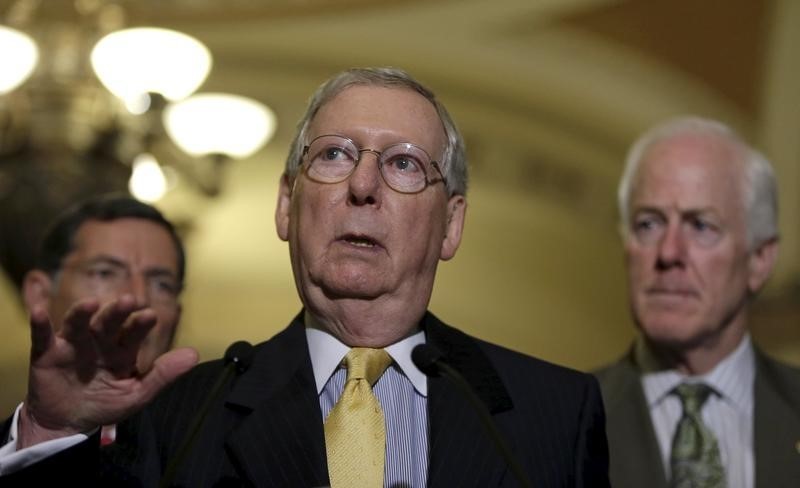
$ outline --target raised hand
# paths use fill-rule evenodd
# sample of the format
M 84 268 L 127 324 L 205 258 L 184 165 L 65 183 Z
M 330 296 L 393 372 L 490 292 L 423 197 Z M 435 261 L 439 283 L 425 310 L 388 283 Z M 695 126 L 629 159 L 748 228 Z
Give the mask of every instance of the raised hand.
M 61 328 L 56 334 L 44 308 L 33 308 L 30 319 L 32 344 L 29 374 L 28 394 L 20 415 L 18 448 L 23 448 L 48 440 L 88 431 L 103 425 L 118 423 L 140 409 L 168 384 L 194 366 L 198 359 L 197 352 L 189 348 L 176 349 L 160 356 L 148 372 L 136 371 L 137 355 L 143 340 L 156 323 L 156 316 L 152 309 L 137 307 L 135 298 L 129 294 L 122 296 L 101 306 L 95 298 L 78 301 L 66 314 Z

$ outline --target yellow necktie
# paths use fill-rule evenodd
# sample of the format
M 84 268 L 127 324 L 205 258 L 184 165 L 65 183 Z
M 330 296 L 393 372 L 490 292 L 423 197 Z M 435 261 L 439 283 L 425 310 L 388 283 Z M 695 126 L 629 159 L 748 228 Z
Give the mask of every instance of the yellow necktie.
M 385 429 L 383 412 L 379 403 L 372 390 L 372 386 L 393 360 L 383 349 L 353 348 L 346 354 L 347 378 L 342 395 L 330 413 L 324 425 L 329 474 L 332 488 L 355 488 L 366 487 L 377 488 L 383 486 L 385 455 Z

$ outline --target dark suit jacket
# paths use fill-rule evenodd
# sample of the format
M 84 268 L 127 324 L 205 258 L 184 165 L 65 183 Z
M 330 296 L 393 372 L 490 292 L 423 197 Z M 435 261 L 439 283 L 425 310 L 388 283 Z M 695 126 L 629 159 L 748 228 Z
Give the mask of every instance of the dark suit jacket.
M 282 332 L 257 347 L 251 368 L 235 380 L 211 409 L 195 445 L 177 471 L 176 484 L 189 487 L 222 486 L 259 486 L 302 487 L 328 485 L 323 425 L 301 314 Z M 608 458 L 602 403 L 596 380 L 590 375 L 568 370 L 473 338 L 440 322 L 429 313 L 422 319 L 428 342 L 442 350 L 446 361 L 462 373 L 488 407 L 497 426 L 535 487 L 607 487 Z M 0 484 L 15 481 L 30 483 L 60 467 L 59 477 L 82 476 L 74 464 L 66 470 L 58 458 L 64 457 L 69 462 L 98 463 L 105 483 L 157 486 L 159 477 L 186 434 L 190 420 L 221 372 L 223 363 L 216 361 L 199 365 L 166 390 L 140 414 L 118 426 L 117 441 L 97 458 L 95 439 L 0 480 Z M 483 430 L 477 415 L 453 384 L 444 378 L 430 378 L 428 399 L 430 447 L 429 487 L 476 486 L 516 486 L 513 476 Z M 87 483 L 87 479 L 75 479 L 75 483 Z
M 640 371 L 630 353 L 618 362 L 596 373 L 600 381 L 607 417 L 607 429 L 610 457 L 610 478 L 614 488 L 668 488 L 660 453 L 640 379 Z M 800 487 L 800 371 L 772 360 L 757 350 L 754 395 L 755 488 Z

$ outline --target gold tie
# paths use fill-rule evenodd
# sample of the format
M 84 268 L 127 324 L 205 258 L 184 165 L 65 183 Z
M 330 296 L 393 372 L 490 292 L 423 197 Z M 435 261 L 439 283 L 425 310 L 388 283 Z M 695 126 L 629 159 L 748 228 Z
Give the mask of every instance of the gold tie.
M 353 348 L 346 354 L 347 378 L 342 395 L 330 413 L 324 425 L 329 474 L 332 488 L 383 487 L 385 455 L 385 429 L 383 412 L 377 399 L 372 391 L 372 386 L 393 360 L 383 349 Z

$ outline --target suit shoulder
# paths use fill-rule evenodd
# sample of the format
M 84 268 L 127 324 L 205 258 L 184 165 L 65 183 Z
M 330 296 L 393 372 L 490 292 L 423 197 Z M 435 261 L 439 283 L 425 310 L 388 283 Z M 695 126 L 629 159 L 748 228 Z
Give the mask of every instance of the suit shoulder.
M 515 389 L 515 385 L 540 385 L 546 388 L 553 388 L 559 391 L 574 390 L 583 390 L 587 388 L 596 388 L 596 380 L 592 375 L 578 370 L 519 352 L 506 347 L 479 339 L 473 338 L 479 347 L 489 359 L 510 389 Z
M 800 383 L 800 370 L 797 366 L 791 365 L 764 353 L 759 353 L 762 367 L 771 372 L 784 378 L 788 381 L 791 381 L 796 383 Z
M 607 364 L 591 371 L 591 372 L 598 380 L 602 386 L 615 384 L 628 378 L 633 374 L 636 374 L 635 367 L 628 357 L 625 356 L 612 363 Z
M 793 405 L 800 407 L 800 368 L 782 362 L 763 353 L 759 352 L 757 365 L 758 373 L 757 377 L 768 382 L 773 388 L 777 392 L 784 396 Z
M 481 348 L 486 354 L 502 363 L 512 364 L 518 366 L 537 369 L 550 373 L 560 375 L 575 375 L 586 376 L 586 373 L 533 356 L 493 343 L 479 339 L 475 339 Z
M 504 381 L 520 384 L 562 382 L 577 384 L 595 383 L 594 378 L 588 374 L 513 350 L 509 348 L 472 336 L 458 329 L 442 322 L 432 314 L 428 313 L 425 318 L 425 325 L 429 335 L 429 341 L 434 335 L 433 342 L 439 344 L 448 344 L 453 350 L 457 349 L 477 360 L 482 356 L 486 358 Z M 473 354 L 467 351 L 474 351 L 478 354 Z
M 590 372 L 597 378 L 608 414 L 613 417 L 615 412 L 624 405 L 628 405 L 642 394 L 641 389 L 640 372 L 632 360 L 631 355 L 625 355 L 615 362 L 594 370 Z

